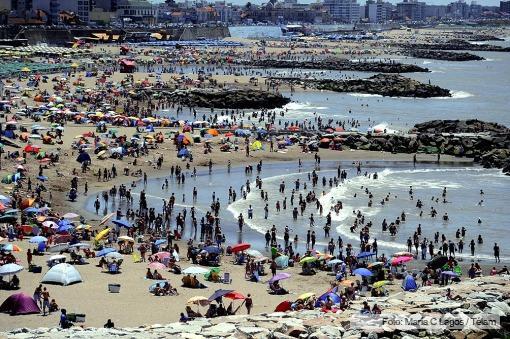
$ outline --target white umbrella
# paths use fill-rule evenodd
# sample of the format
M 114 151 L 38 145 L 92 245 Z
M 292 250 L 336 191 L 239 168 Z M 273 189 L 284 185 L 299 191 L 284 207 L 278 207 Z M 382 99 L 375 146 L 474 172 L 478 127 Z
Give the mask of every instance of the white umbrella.
M 60 260 L 65 259 L 66 259 L 66 256 L 61 254 L 55 254 L 57 255 L 53 255 L 49 257 L 48 261 Z
M 17 273 L 23 270 L 24 268 L 24 267 L 17 264 L 12 263 L 10 264 L 6 264 L 1 266 L 0 269 L 0 275 L 9 275 Z
M 90 248 L 90 244 L 86 243 L 80 243 L 82 242 L 78 243 L 68 246 L 70 247 L 68 248 Z
M 58 253 L 61 251 L 63 251 L 69 248 L 69 243 L 59 243 L 61 244 L 52 245 L 54 246 L 49 246 L 47 249 L 48 252 L 53 253 Z
M 75 213 L 69 212 L 65 214 L 62 217 L 66 219 L 71 219 L 79 217 L 79 215 Z
M 189 267 L 184 270 L 183 271 L 184 274 L 204 274 L 209 272 L 209 269 L 197 266 L 192 266 L 190 267 Z
M 105 255 L 105 258 L 112 259 L 121 259 L 123 258 L 122 254 L 121 254 L 117 252 L 110 252 Z
M 260 251 L 253 249 L 248 249 L 244 252 L 246 252 L 246 254 L 250 255 L 250 256 L 258 258 L 259 257 L 263 257 L 263 255 Z
M 53 228 L 58 228 L 58 226 L 55 222 L 51 221 L 47 220 L 49 221 L 44 221 L 42 224 L 43 226 Z
M 53 283 L 60 284 L 66 286 L 75 283 L 81 282 L 82 280 L 80 273 L 76 269 L 76 268 L 71 265 L 67 263 L 61 263 L 52 267 L 44 276 L 41 282 L 44 283 Z

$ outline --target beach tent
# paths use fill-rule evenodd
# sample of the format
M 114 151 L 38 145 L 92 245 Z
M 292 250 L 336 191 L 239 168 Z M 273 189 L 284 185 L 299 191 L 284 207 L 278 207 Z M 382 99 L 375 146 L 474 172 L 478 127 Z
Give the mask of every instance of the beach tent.
M 4 301 L 0 307 L 0 312 L 4 313 L 8 313 L 12 315 L 35 314 L 39 314 L 41 311 L 39 307 L 35 301 L 32 297 L 24 293 L 17 293 L 10 296 Z
M 181 148 L 183 149 L 179 150 L 177 157 L 180 158 L 187 158 L 189 155 L 189 150 L 186 148 Z
M 60 284 L 65 286 L 76 283 L 83 282 L 80 273 L 76 269 L 76 268 L 71 265 L 67 263 L 61 263 L 52 267 L 44 276 L 41 282 L 46 283 Z
M 289 261 L 289 257 L 284 255 L 280 256 L 275 259 L 275 262 L 277 266 L 277 268 L 282 269 L 287 268 L 288 266 Z
M 404 290 L 405 291 L 416 291 L 418 287 L 414 278 L 412 275 L 408 274 L 403 281 L 402 286 L 402 287 Z

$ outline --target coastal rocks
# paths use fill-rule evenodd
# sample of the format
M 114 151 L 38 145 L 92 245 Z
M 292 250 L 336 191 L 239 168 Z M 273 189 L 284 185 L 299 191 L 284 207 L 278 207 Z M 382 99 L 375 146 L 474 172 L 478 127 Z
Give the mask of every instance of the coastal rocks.
M 456 61 L 472 61 L 485 60 L 484 58 L 477 55 L 465 52 L 455 52 L 435 50 L 425 49 L 410 49 L 403 52 L 403 54 L 413 57 L 418 58 L 431 59 L 435 60 Z
M 468 42 L 464 40 L 455 39 L 447 42 L 442 43 L 428 44 L 421 43 L 401 44 L 397 46 L 408 50 L 420 49 L 429 50 L 448 50 L 452 51 L 461 50 L 482 51 L 499 52 L 510 52 L 510 47 L 504 47 L 495 45 L 481 44 L 473 44 Z
M 224 109 L 269 109 L 280 108 L 290 102 L 290 99 L 282 96 L 282 95 L 259 90 L 247 89 L 191 89 L 185 90 L 165 91 L 160 93 L 173 103 L 187 107 L 198 107 Z
M 509 133 L 510 129 L 505 126 L 500 124 L 473 119 L 467 120 L 434 120 L 416 124 L 411 131 L 413 133 L 432 133 L 436 134 L 443 133 L 479 133 L 483 132 L 498 133 Z
M 329 59 L 306 61 L 302 61 L 275 59 L 243 60 L 239 61 L 239 64 L 257 67 L 272 68 L 285 68 L 308 69 L 324 70 L 347 71 L 372 72 L 377 73 L 399 73 L 422 72 L 428 72 L 428 69 L 416 65 L 391 62 L 355 62 L 345 59 L 337 59 L 329 58 Z
M 336 92 L 357 93 L 361 93 L 385 96 L 394 97 L 413 97 L 418 98 L 441 97 L 451 97 L 450 91 L 434 85 L 426 84 L 395 74 L 378 74 L 365 79 L 344 80 L 322 79 L 308 79 L 286 78 L 272 78 L 272 80 L 277 80 L 287 82 L 294 85 L 301 85 L 305 87 L 311 87 L 318 90 L 327 90 Z
M 502 168 L 502 171 L 508 175 L 510 175 L 510 149 L 506 148 L 507 149 L 495 149 L 481 156 L 481 164 L 486 168 Z

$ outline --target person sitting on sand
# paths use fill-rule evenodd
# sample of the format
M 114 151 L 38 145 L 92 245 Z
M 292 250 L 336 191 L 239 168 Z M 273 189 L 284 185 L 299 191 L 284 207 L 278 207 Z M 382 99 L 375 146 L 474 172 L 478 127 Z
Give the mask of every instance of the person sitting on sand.
M 193 311 L 190 306 L 186 306 L 186 312 L 188 317 L 192 319 L 200 317 L 204 317 L 198 312 Z
M 150 268 L 147 268 L 146 277 L 146 279 L 154 279 L 152 272 L 151 272 Z
M 510 274 L 510 272 L 506 264 L 501 270 L 496 273 L 501 274 Z
M 56 299 L 52 299 L 50 303 L 49 310 L 49 312 L 54 312 L 59 310 L 59 307 L 55 300 Z
M 158 272 L 156 271 L 158 270 L 154 270 L 153 277 L 153 279 L 157 280 L 161 280 L 163 279 L 162 275 Z
M 381 314 L 382 311 L 377 304 L 374 304 L 374 305 L 371 312 L 373 313 L 371 314 Z
M 181 312 L 180 315 L 180 317 L 179 322 L 184 323 L 185 323 L 189 320 L 190 320 L 187 316 L 183 315 L 185 314 Z
M 192 287 L 191 280 L 192 279 L 190 275 L 191 274 L 188 274 L 182 278 L 182 282 L 184 287 Z
M 452 300 L 463 300 L 463 298 L 459 295 L 453 296 L 452 292 L 450 288 L 447 288 L 447 290 L 446 295 L 447 299 Z
M 104 328 L 114 328 L 115 326 L 111 319 L 108 319 L 106 323 L 104 324 Z

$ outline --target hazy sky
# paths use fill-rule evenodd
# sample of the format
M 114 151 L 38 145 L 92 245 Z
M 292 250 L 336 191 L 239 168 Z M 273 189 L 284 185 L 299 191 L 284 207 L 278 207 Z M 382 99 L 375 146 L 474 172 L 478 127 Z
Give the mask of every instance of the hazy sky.
M 447 5 L 455 0 L 420 0 L 425 2 L 428 4 Z M 499 0 L 478 0 L 477 3 L 482 5 L 491 6 L 499 6 Z M 230 2 L 236 4 L 245 4 L 248 0 L 225 0 L 226 2 Z M 266 0 L 252 0 L 250 2 L 259 4 L 269 2 Z M 306 3 L 317 2 L 313 0 L 298 0 L 298 2 L 302 3 Z M 164 2 L 164 0 L 148 0 L 154 3 Z M 392 3 L 402 2 L 399 0 L 388 0 Z M 362 5 L 364 5 L 366 0 L 357 0 Z M 466 0 L 467 3 L 471 3 L 471 0 Z M 214 2 L 214 0 L 207 0 L 210 2 Z M 181 0 L 175 0 L 178 2 Z

